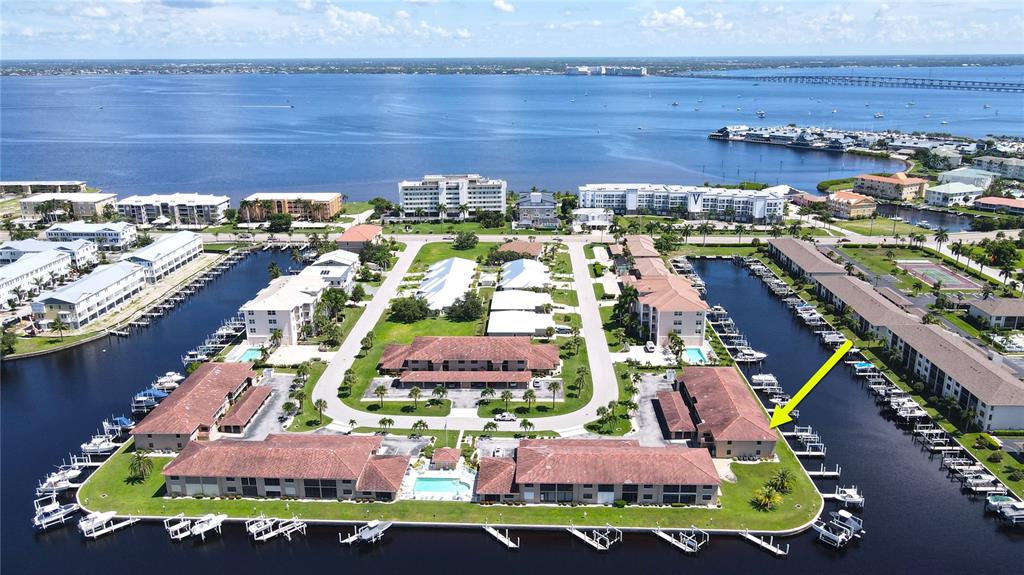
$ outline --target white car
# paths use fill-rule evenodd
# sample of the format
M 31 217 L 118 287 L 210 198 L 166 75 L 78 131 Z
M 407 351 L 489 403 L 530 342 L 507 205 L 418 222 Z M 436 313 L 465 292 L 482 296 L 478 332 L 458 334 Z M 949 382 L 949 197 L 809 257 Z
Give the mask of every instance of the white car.
M 517 420 L 517 417 L 513 413 L 509 412 L 503 412 L 498 414 L 494 417 L 495 421 L 506 422 L 512 422 Z
M 652 353 L 656 351 L 656 345 L 651 341 L 647 341 L 644 347 L 645 351 L 649 353 Z

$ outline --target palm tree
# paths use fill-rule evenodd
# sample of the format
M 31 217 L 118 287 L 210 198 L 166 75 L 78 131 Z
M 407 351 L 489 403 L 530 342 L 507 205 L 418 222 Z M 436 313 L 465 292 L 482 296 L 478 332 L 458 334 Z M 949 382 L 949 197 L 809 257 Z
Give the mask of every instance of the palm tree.
M 149 456 L 150 451 L 143 449 L 137 449 L 132 454 L 129 461 L 129 471 L 132 477 L 141 480 L 145 480 L 148 475 L 152 472 L 154 465 L 152 460 Z
M 853 263 L 848 261 L 844 264 L 844 269 L 848 275 L 852 275 L 855 267 Z
M 411 428 L 416 431 L 426 431 L 429 427 L 425 420 L 420 419 L 413 423 Z
M 318 424 L 323 423 L 323 412 L 328 406 L 326 401 L 322 398 L 317 400 L 313 403 L 313 407 L 317 410 L 318 414 Z
M 532 409 L 532 403 L 536 400 L 537 396 L 533 389 L 527 389 L 523 395 L 523 400 L 526 401 L 528 411 Z
M 679 228 L 680 235 L 683 237 L 683 243 L 688 243 L 688 237 L 694 233 L 694 226 L 689 224 L 685 224 Z
M 783 232 L 782 227 L 776 224 L 771 226 L 769 233 L 773 238 L 777 238 L 781 236 Z
M 940 227 L 933 232 L 933 237 L 938 247 L 938 251 L 941 252 L 942 244 L 948 242 L 949 238 L 949 234 L 947 229 Z
M 25 291 L 22 287 L 18 286 L 18 287 L 13 288 L 9 291 L 15 298 L 19 303 L 23 300 L 26 295 Z
M 507 389 L 502 392 L 500 397 L 503 401 L 505 405 L 505 411 L 508 411 L 510 402 L 512 401 L 514 397 L 512 392 Z
M 488 386 L 481 390 L 480 395 L 482 399 L 490 399 L 494 397 L 496 393 L 495 389 L 489 386 Z
M 483 425 L 483 432 L 488 433 L 492 433 L 498 430 L 498 426 L 495 422 L 491 421 Z
M 742 243 L 742 236 L 747 230 L 746 226 L 739 224 L 734 225 L 734 230 L 737 234 L 738 239 L 738 243 Z
M 755 509 L 763 511 L 769 511 L 779 506 L 782 502 L 782 495 L 770 487 L 763 487 L 755 490 L 751 503 Z
M 302 362 L 296 369 L 296 378 L 304 383 L 307 379 L 309 374 L 309 362 Z
M 524 432 L 528 433 L 535 428 L 534 424 L 527 419 L 522 419 L 519 426 Z
M 384 403 L 383 402 L 384 398 L 387 394 L 387 390 L 386 386 L 382 385 L 378 385 L 374 390 L 374 395 L 379 399 L 380 408 L 383 408 Z
M 469 211 L 469 206 L 465 204 L 460 204 L 458 207 L 458 211 L 462 219 L 465 219 Z
M 381 429 L 386 432 L 391 426 L 395 423 L 393 419 L 386 417 L 382 417 L 378 422 Z
M 282 273 L 279 265 L 275 262 L 271 262 L 268 266 L 268 272 L 272 280 L 280 277 Z
M 271 347 L 274 348 L 278 347 L 282 341 L 283 335 L 282 331 L 279 329 L 271 329 L 270 341 Z
M 795 476 L 792 471 L 785 469 L 781 469 L 775 473 L 769 481 L 768 484 L 771 488 L 780 493 L 786 494 L 791 492 L 795 481 Z
M 797 237 L 801 234 L 802 227 L 799 222 L 795 221 L 789 225 L 788 230 L 789 235 L 793 237 Z
M 443 222 L 447 213 L 447 205 L 442 202 L 437 205 L 439 220 Z
M 446 388 L 442 386 L 438 386 L 433 389 L 431 394 L 435 401 L 439 403 L 447 397 L 448 393 Z
M 414 409 L 418 409 L 418 401 L 422 394 L 422 390 L 418 387 L 415 386 L 410 389 L 408 394 L 410 398 L 414 401 Z
M 547 384 L 547 389 L 552 395 L 552 407 L 554 410 L 555 404 L 556 397 L 561 388 L 561 383 L 557 380 L 552 380 Z
M 706 245 L 707 235 L 714 230 L 714 226 L 708 222 L 704 222 L 697 227 L 697 232 L 702 235 L 702 245 Z
M 958 240 L 950 245 L 950 249 L 951 253 L 955 256 L 955 260 L 958 265 L 960 257 L 963 253 L 963 248 L 964 248 L 962 240 Z
M 305 391 L 301 389 L 298 389 L 291 393 L 291 396 L 300 406 L 303 405 L 306 395 Z
M 57 331 L 60 335 L 60 340 L 63 341 L 63 331 L 71 329 L 70 327 L 63 319 L 58 316 L 51 323 L 51 331 Z

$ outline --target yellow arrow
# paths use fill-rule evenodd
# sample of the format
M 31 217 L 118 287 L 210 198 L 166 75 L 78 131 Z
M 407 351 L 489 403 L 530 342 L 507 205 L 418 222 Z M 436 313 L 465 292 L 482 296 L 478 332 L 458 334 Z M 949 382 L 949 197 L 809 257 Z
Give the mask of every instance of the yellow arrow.
M 853 346 L 852 341 L 846 340 L 803 386 L 783 407 L 776 407 L 772 414 L 770 424 L 770 428 L 775 428 L 786 423 L 793 421 L 789 414 L 813 389 L 836 364 L 842 359 Z

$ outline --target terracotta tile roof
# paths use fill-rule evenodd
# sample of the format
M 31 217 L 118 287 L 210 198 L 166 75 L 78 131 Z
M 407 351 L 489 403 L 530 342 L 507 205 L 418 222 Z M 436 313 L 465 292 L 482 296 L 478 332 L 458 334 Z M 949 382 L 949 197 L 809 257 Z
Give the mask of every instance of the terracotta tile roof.
M 408 345 L 392 344 L 385 348 L 380 361 L 380 368 L 386 371 L 398 371 L 406 368 L 405 363 L 412 361 L 428 361 L 438 364 L 444 361 L 460 360 L 489 361 L 499 365 L 505 361 L 525 360 L 527 370 L 550 371 L 559 365 L 560 361 L 558 347 L 552 344 L 532 344 L 530 337 L 520 336 L 418 336 Z
M 624 254 L 623 246 L 620 244 L 612 244 L 608 246 L 609 253 L 614 256 L 618 256 Z
M 626 276 L 624 281 L 634 286 L 639 293 L 638 303 L 656 308 L 660 311 L 706 311 L 710 308 L 693 286 L 692 282 L 683 276 L 675 275 L 645 277 L 636 281 Z
M 262 385 L 260 386 L 253 386 L 246 390 L 228 411 L 218 424 L 221 429 L 227 426 L 243 426 L 247 425 L 266 401 L 272 395 L 273 387 Z
M 513 252 L 528 255 L 534 258 L 538 257 L 543 250 L 543 244 L 539 242 L 519 241 L 511 241 L 501 245 L 498 249 L 499 252 Z
M 189 435 L 201 426 L 214 427 L 216 414 L 230 397 L 236 393 L 248 380 L 257 377 L 250 363 L 204 363 L 150 413 L 133 429 L 132 434 L 178 434 Z
M 549 440 L 532 440 L 521 442 L 516 454 L 516 483 L 552 483 L 585 484 L 591 483 L 637 484 L 718 485 L 720 480 L 708 450 L 682 447 L 642 447 L 631 441 L 604 440 L 598 441 L 553 439 Z
M 516 467 L 515 459 L 510 458 L 480 457 L 478 471 L 474 490 L 476 494 L 484 495 L 497 494 L 511 494 Z
M 880 176 L 872 174 L 859 175 L 855 177 L 858 179 L 874 181 L 892 184 L 909 185 L 927 184 L 927 180 L 918 178 L 909 177 L 903 172 L 899 172 L 891 176 Z
M 643 257 L 641 258 L 634 258 L 634 263 L 633 268 L 641 278 L 645 278 L 672 275 L 660 257 Z
M 368 242 L 372 241 L 381 234 L 383 227 L 371 224 L 359 224 L 348 228 L 339 236 L 336 239 L 337 242 L 348 242 L 352 243 L 359 242 Z
M 432 384 L 453 382 L 454 383 L 529 383 L 533 376 L 531 371 L 408 371 L 401 374 L 398 378 L 405 384 L 411 384 L 423 383 Z
M 461 457 L 461 452 L 459 449 L 446 447 L 435 449 L 435 450 L 431 459 L 434 463 L 457 463 Z
M 406 456 L 375 456 L 368 460 L 356 483 L 356 490 L 371 492 L 386 492 L 397 493 L 400 488 L 403 478 L 408 468 L 410 458 Z
M 852 205 L 865 204 L 876 204 L 875 200 L 868 196 L 854 192 L 844 191 L 836 191 L 830 195 L 829 200 L 835 202 L 839 202 Z
M 657 392 L 657 400 L 665 421 L 666 426 L 669 432 L 677 432 L 696 431 L 696 428 L 692 421 L 689 411 L 679 392 L 672 390 L 666 390 Z
M 629 235 L 624 238 L 626 248 L 634 258 L 647 257 L 660 257 L 660 254 L 654 246 L 654 241 L 649 235 Z
M 370 459 L 380 446 L 383 438 L 376 436 L 363 436 L 271 434 L 263 441 L 223 440 L 208 442 L 190 442 L 175 459 L 164 468 L 162 475 L 167 476 L 206 477 L 252 477 L 353 480 L 360 479 Z
M 777 435 L 770 429 L 769 420 L 753 393 L 734 367 L 687 367 L 678 380 L 694 403 L 698 418 L 697 430 L 701 433 L 711 433 L 716 442 L 729 441 L 777 441 Z
M 983 197 L 975 199 L 974 204 L 977 205 L 999 207 L 1011 207 L 1013 208 L 1024 209 L 1024 200 L 1018 199 L 998 197 Z

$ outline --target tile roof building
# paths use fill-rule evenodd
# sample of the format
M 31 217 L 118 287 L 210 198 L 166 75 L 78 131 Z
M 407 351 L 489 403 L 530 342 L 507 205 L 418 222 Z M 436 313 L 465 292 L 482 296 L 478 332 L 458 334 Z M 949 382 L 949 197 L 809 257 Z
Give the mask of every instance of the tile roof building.
M 1024 329 L 1024 300 L 1017 298 L 1005 298 L 993 297 L 987 299 L 973 300 L 969 302 L 969 315 L 996 329 Z
M 474 494 L 482 501 L 522 501 L 528 503 L 575 503 L 608 505 L 619 499 L 634 504 L 663 504 L 716 505 L 720 478 L 707 450 L 673 446 L 663 447 L 641 447 L 636 440 L 610 440 L 539 439 L 521 441 L 513 458 L 482 457 Z
M 431 455 L 430 469 L 437 470 L 448 470 L 455 469 L 461 458 L 461 450 L 454 448 L 442 447 L 434 450 L 432 457 Z
M 560 364 L 559 349 L 555 344 L 533 344 L 529 337 L 471 336 L 418 336 L 409 344 L 389 344 L 382 353 L 378 367 L 384 373 L 403 373 L 399 383 L 409 387 L 426 379 L 443 380 L 437 382 L 452 386 L 481 388 L 488 385 L 492 387 L 524 387 L 529 380 L 526 374 L 533 372 L 549 373 L 557 369 Z M 453 373 L 446 375 L 412 375 L 417 372 L 473 372 L 472 376 Z
M 162 471 L 169 494 L 173 496 L 244 497 L 281 497 L 334 500 L 369 499 L 388 501 L 396 498 L 410 461 L 408 456 L 379 455 L 382 438 L 375 436 L 361 436 L 272 434 L 262 441 L 223 440 L 216 442 L 192 442 Z
M 204 363 L 174 390 L 131 431 L 137 447 L 156 451 L 179 451 L 192 441 L 199 440 L 215 440 L 219 435 L 219 423 L 240 400 L 258 377 L 251 364 L 235 363 Z
M 344 250 L 355 253 L 359 253 L 368 245 L 376 242 L 380 239 L 383 229 L 381 226 L 372 224 L 358 224 L 348 228 L 340 235 L 335 240 L 338 249 Z
M 239 219 L 260 221 L 265 220 L 272 214 L 290 214 L 295 220 L 312 221 L 323 221 L 330 220 L 342 210 L 342 201 L 341 194 L 336 192 L 265 192 L 252 194 L 245 198 L 240 205 L 243 213 Z
M 688 367 L 677 379 L 678 391 L 658 393 L 659 404 L 670 439 L 687 439 L 693 447 L 707 448 L 712 457 L 750 459 L 773 458 L 777 436 L 770 427 L 768 416 L 738 370 L 733 367 Z
M 1024 215 L 1024 200 L 1011 198 L 997 197 L 980 197 L 975 200 L 973 205 L 975 209 L 994 212 L 1004 212 L 1014 215 Z
M 836 191 L 828 196 L 827 203 L 828 208 L 834 217 L 842 219 L 851 219 L 866 218 L 873 215 L 877 207 L 877 203 L 870 197 L 862 194 L 846 191 Z
M 533 242 L 527 241 L 515 240 L 504 243 L 496 249 L 500 252 L 511 252 L 521 254 L 525 257 L 536 258 L 540 256 L 543 251 L 544 244 L 540 242 Z
M 928 183 L 925 179 L 909 177 L 903 172 L 899 172 L 891 176 L 881 176 L 872 174 L 858 175 L 854 181 L 854 192 L 865 195 L 893 201 L 908 201 L 923 197 Z
M 639 294 L 634 312 L 638 319 L 642 338 L 662 346 L 667 343 L 670 333 L 677 333 L 688 347 L 702 347 L 705 342 L 705 325 L 706 315 L 710 308 L 688 278 L 678 275 L 664 275 L 646 276 L 641 279 L 635 279 L 630 276 L 623 276 L 623 282 L 635 288 Z

